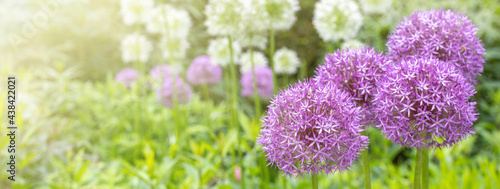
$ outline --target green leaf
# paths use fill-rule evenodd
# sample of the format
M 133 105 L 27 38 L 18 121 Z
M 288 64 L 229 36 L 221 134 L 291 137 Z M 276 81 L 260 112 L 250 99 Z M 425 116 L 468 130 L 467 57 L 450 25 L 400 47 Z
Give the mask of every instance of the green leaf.
M 35 153 L 31 154 L 28 154 L 24 159 L 20 161 L 19 165 L 19 169 L 23 169 L 32 159 L 40 154 L 41 153 Z
M 88 165 L 88 161 L 85 161 L 81 167 L 79 169 L 75 175 L 73 179 L 75 182 L 79 182 L 86 171 Z

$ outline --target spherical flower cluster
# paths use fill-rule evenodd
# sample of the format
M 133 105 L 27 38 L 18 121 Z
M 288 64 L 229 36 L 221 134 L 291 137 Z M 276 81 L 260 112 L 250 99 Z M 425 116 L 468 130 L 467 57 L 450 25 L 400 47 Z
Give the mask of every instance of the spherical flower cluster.
M 211 35 L 228 36 L 237 33 L 237 31 L 241 31 L 241 26 L 243 18 L 242 12 L 246 9 L 242 4 L 242 0 L 210 0 L 206 6 L 204 12 L 206 16 L 205 25 L 207 28 L 207 32 Z
M 254 81 L 253 72 L 255 72 L 255 80 L 257 87 L 257 92 L 259 96 L 263 98 L 267 98 L 271 96 L 273 93 L 273 74 L 272 69 L 266 66 L 256 66 L 253 70 L 249 70 L 243 73 L 241 78 L 242 92 L 242 96 L 250 96 L 254 95 Z
M 244 73 L 251 69 L 253 64 L 253 67 L 262 66 L 267 66 L 268 64 L 268 60 L 262 52 L 249 51 L 249 52 L 244 53 L 241 55 L 240 62 L 240 69 L 241 73 Z
M 140 74 L 135 69 L 131 68 L 126 68 L 122 70 L 115 76 L 115 81 L 122 83 L 124 86 L 130 89 L 133 82 L 135 82 L 138 78 Z
M 392 4 L 392 0 L 360 0 L 360 2 L 359 2 L 363 11 L 364 12 L 368 14 L 381 14 L 385 13 L 389 10 L 390 10 Z
M 134 33 L 128 35 L 123 39 L 121 43 L 122 59 L 125 63 L 138 61 L 144 63 L 148 61 L 150 53 L 153 49 L 152 45 L 150 41 L 148 41 L 146 37 L 138 33 Z
M 342 43 L 341 48 L 343 50 L 347 49 L 348 48 L 360 48 L 366 45 L 361 42 L 357 40 L 353 39 L 350 40 L 348 40 Z
M 274 67 L 275 73 L 280 74 L 294 74 L 298 71 L 297 70 L 300 65 L 300 61 L 295 51 L 294 51 L 284 47 L 275 52 L 273 59 L 274 61 Z
M 163 36 L 160 41 L 159 46 L 162 52 L 163 57 L 167 59 L 173 58 L 174 59 L 181 59 L 185 57 L 187 49 L 190 48 L 190 45 L 187 39 L 188 38 L 178 38 L 176 37 L 174 38 Z
M 265 4 L 268 16 L 269 16 L 269 21 L 274 29 L 275 30 L 289 30 L 295 22 L 296 18 L 295 14 L 300 8 L 298 0 L 266 0 Z
M 354 1 L 350 0 L 321 0 L 316 3 L 315 7 L 313 20 L 313 24 L 320 36 L 324 41 L 330 41 L 334 42 L 342 39 L 347 40 L 355 37 L 362 24 L 363 17 L 359 11 L 358 6 Z
M 244 32 L 240 32 L 236 35 L 235 36 L 236 41 L 244 48 L 254 48 L 258 49 L 263 50 L 265 49 L 268 41 L 268 37 L 265 35 L 264 36 L 262 31 L 257 31 L 247 30 Z
M 476 103 L 469 100 L 475 92 L 473 85 L 468 83 L 460 71 L 454 66 L 437 59 L 429 58 L 413 58 L 408 60 L 404 60 L 388 73 L 386 77 L 379 85 L 378 92 L 374 97 L 373 104 L 376 109 L 376 117 L 381 122 L 376 126 L 381 128 L 382 132 L 394 143 L 402 146 L 419 148 L 426 147 L 434 148 L 449 147 L 470 135 L 474 132 L 472 126 L 477 119 L 478 114 L 475 110 Z
M 387 44 L 390 54 L 397 59 L 403 58 L 422 57 L 432 57 L 452 64 L 458 67 L 463 73 L 466 79 L 472 83 L 477 83 L 476 78 L 483 70 L 484 58 L 485 50 L 481 41 L 476 35 L 478 29 L 465 15 L 449 10 L 445 11 L 441 9 L 437 10 L 425 11 L 413 13 L 409 18 L 405 18 L 394 30 L 389 36 Z
M 207 56 L 202 55 L 195 58 L 189 67 L 187 71 L 186 76 L 187 80 L 192 84 L 196 85 L 205 84 L 214 84 L 219 82 L 222 76 L 222 68 L 218 65 L 213 64 L 211 58 Z
M 149 13 L 152 9 L 154 5 L 154 1 L 152 0 L 121 0 L 120 4 L 121 8 L 120 12 L 121 12 L 123 18 L 123 22 L 127 25 L 131 25 L 139 23 L 144 23 L 149 19 L 148 15 Z
M 176 76 L 178 76 L 178 73 L 168 65 L 164 64 L 161 65 L 158 65 L 153 67 L 150 71 L 150 75 L 154 80 L 158 80 L 161 81 L 165 78 L 171 78 L 173 73 Z
M 159 6 L 155 8 L 151 11 L 150 16 L 146 25 L 146 30 L 151 33 L 155 34 L 160 33 L 164 35 L 168 35 L 171 38 L 185 38 L 189 33 L 190 29 L 192 25 L 192 22 L 187 11 L 181 9 L 177 9 L 169 5 L 162 5 L 164 6 Z
M 331 83 L 325 85 L 306 80 L 306 81 L 290 85 L 288 89 L 281 91 L 273 97 L 266 113 L 262 119 L 263 125 L 257 140 L 266 154 L 267 160 L 288 175 L 326 172 L 327 174 L 347 170 L 357 159 L 361 151 L 367 148 L 368 142 L 368 137 L 361 135 L 363 128 L 359 121 L 363 118 L 359 109 L 348 94 L 344 92 Z
M 221 66 L 224 67 L 230 64 L 230 54 L 229 43 L 229 39 L 225 38 L 218 38 L 216 39 L 210 40 L 208 48 L 208 54 L 212 59 L 213 63 Z M 241 47 L 238 42 L 234 41 L 232 43 L 232 48 L 233 60 L 236 64 L 238 62 L 238 58 L 241 52 Z
M 375 121 L 374 117 L 372 114 L 372 107 L 370 102 L 372 98 L 376 93 L 377 84 L 385 73 L 385 67 L 388 62 L 388 58 L 381 53 L 367 47 L 366 48 L 354 49 L 338 50 L 334 53 L 326 56 L 324 64 L 317 67 L 314 78 L 315 82 L 323 83 L 323 84 L 331 82 L 336 83 L 345 91 L 349 93 L 352 97 L 362 109 L 365 116 L 365 125 Z
M 164 80 L 157 92 L 157 98 L 158 102 L 166 107 L 173 107 L 175 98 L 174 93 L 175 91 L 177 94 L 177 99 L 179 104 L 184 104 L 189 102 L 191 98 L 192 94 L 192 90 L 190 86 L 179 77 L 178 76 L 175 80 L 176 88 L 174 88 L 174 82 L 173 78 L 164 78 Z

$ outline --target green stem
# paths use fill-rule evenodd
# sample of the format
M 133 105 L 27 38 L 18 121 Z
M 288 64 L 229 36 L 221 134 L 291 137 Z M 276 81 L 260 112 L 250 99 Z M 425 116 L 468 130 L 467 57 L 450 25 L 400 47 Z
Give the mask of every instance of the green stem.
M 260 117 L 261 113 L 261 106 L 260 97 L 259 97 L 257 84 L 255 71 L 254 66 L 254 55 L 253 50 L 254 49 L 250 48 L 251 60 L 252 78 L 254 90 L 254 94 L 255 108 L 256 117 Z
M 428 152 L 429 154 L 429 149 L 425 147 L 423 148 L 422 157 L 422 188 L 424 189 L 428 189 L 429 187 L 429 172 L 428 174 L 429 168 L 429 157 Z
M 211 105 L 210 104 L 210 101 L 208 89 L 208 85 L 206 84 L 205 83 L 202 87 L 203 93 L 204 93 L 204 97 L 206 101 L 207 106 Z M 210 123 L 210 114 L 209 112 L 211 111 L 203 111 L 205 112 L 206 124 L 209 128 L 211 124 Z M 210 107 L 206 107 L 208 108 L 205 110 L 210 110 Z
M 312 176 L 312 188 L 314 189 L 318 189 L 318 182 L 317 173 L 313 173 Z
M 231 36 L 228 36 L 229 44 L 230 67 L 232 87 L 232 112 L 233 124 L 234 124 L 233 128 L 237 129 L 237 147 L 239 159 L 239 161 L 241 169 L 241 185 L 243 189 L 245 188 L 245 180 L 244 167 L 241 149 L 239 149 L 241 142 L 240 131 L 237 112 L 238 108 L 237 92 L 236 77 L 236 69 L 234 64 L 233 55 L 232 39 Z
M 416 160 L 415 164 L 414 181 L 414 189 L 420 189 L 421 187 L 421 172 L 422 168 L 421 164 L 422 160 L 422 149 L 417 149 Z
M 287 187 L 287 181 L 286 177 L 282 177 L 283 179 L 283 189 L 286 189 Z
M 273 26 L 272 28 L 272 24 L 271 22 L 270 38 L 270 42 L 269 55 L 270 63 L 272 68 L 273 76 L 273 94 L 277 94 L 276 93 L 278 89 L 277 82 L 277 77 L 275 71 L 274 59 L 275 43 L 275 37 L 274 33 L 275 33 Z
M 371 187 L 370 173 L 369 156 L 368 149 L 366 149 L 362 151 L 363 168 L 364 172 L 365 189 L 370 189 Z M 362 135 L 367 136 L 366 134 L 366 130 L 362 132 Z

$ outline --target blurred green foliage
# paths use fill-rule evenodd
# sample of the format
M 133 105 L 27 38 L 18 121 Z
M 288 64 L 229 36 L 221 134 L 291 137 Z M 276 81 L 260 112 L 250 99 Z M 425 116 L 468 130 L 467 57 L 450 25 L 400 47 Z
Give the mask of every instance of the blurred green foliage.
M 260 128 L 250 99 L 240 99 L 240 121 L 244 143 L 237 149 L 236 130 L 228 128 L 228 119 L 225 82 L 211 87 L 210 96 L 212 101 L 201 100 L 201 89 L 195 88 L 195 95 L 189 104 L 180 107 L 187 123 L 179 139 L 175 136 L 171 110 L 157 104 L 154 91 L 148 90 L 140 97 L 113 80 L 114 73 L 125 66 L 120 59 L 119 43 L 122 37 L 134 29 L 123 26 L 119 12 L 119 2 L 110 0 L 95 1 L 76 0 L 60 6 L 49 19 L 49 23 L 24 43 L 14 46 L 4 39 L 0 44 L 1 76 L 16 73 L 19 79 L 19 111 L 17 119 L 22 132 L 18 148 L 19 180 L 13 183 L 6 181 L 7 174 L 3 169 L 0 173 L 0 188 L 221 188 L 240 188 L 235 176 L 235 151 L 244 151 L 245 176 L 250 189 L 260 187 L 262 173 L 265 168 L 271 170 L 271 188 L 281 188 L 284 182 L 294 188 L 310 188 L 310 178 L 286 178 L 272 168 L 260 167 L 258 162 L 262 154 L 255 142 Z M 480 79 L 475 97 L 480 115 L 475 125 L 476 134 L 452 148 L 430 151 L 430 188 L 500 188 L 500 2 L 496 0 L 462 1 L 394 1 L 392 9 L 385 14 L 364 16 L 364 23 L 358 35 L 358 40 L 379 50 L 384 50 L 387 36 L 398 22 L 415 11 L 439 7 L 456 9 L 468 15 L 479 28 L 478 36 L 484 41 L 487 52 L 483 75 Z M 370 138 L 372 188 L 408 188 L 413 181 L 414 151 L 394 146 L 374 129 L 370 128 L 367 132 Z M 293 82 L 298 78 L 312 76 L 315 66 L 322 62 L 325 54 L 340 47 L 340 43 L 323 43 L 311 23 L 315 1 L 302 1 L 297 22 L 290 31 L 278 33 L 276 48 L 283 46 L 296 50 L 306 66 L 305 74 L 293 76 L 290 80 L 281 77 L 279 83 Z M 186 68 L 191 59 L 206 52 L 207 41 L 211 38 L 205 31 L 203 8 L 207 1 L 191 0 L 177 0 L 168 2 L 189 11 L 194 24 L 189 39 L 192 45 L 185 63 Z M 320 188 L 337 188 L 342 187 L 359 188 L 363 186 L 361 163 L 357 162 L 349 173 L 320 176 Z M 3 125 L 0 131 L 0 157 L 2 161 L 7 158 L 4 148 L 8 142 Z M 28 14 L 40 10 L 39 1 L 27 1 L 25 8 Z M 148 67 L 165 62 L 158 58 L 148 63 Z M 24 21 L 20 21 L 19 25 L 5 31 L 14 32 L 21 28 Z M 142 103 L 143 110 L 139 113 L 136 109 L 137 102 Z M 204 118 L 208 112 L 211 124 L 207 125 Z M 134 128 L 135 121 L 139 121 L 141 129 Z M 1 100 L 0 107 L 5 107 L 5 101 Z M 0 94 L 1 99 L 6 99 L 5 94 Z M 153 42 L 158 36 L 151 36 Z M 3 81 L 0 87 L 5 88 Z

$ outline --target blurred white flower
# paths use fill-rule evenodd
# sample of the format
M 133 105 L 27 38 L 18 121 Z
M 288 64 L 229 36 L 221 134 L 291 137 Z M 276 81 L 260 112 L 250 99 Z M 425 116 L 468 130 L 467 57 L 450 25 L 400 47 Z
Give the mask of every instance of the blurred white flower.
M 365 46 L 366 45 L 361 42 L 357 40 L 353 39 L 352 40 L 348 40 L 343 43 L 342 42 L 341 49 L 353 48 L 356 48 Z
M 148 16 L 149 12 L 153 10 L 152 9 L 154 5 L 154 1 L 152 0 L 121 0 L 121 10 L 120 10 L 123 18 L 123 22 L 127 25 L 132 25 L 138 23 L 145 23 L 149 17 Z
M 274 63 L 274 69 L 275 73 L 280 74 L 292 74 L 296 73 L 298 68 L 300 65 L 300 61 L 298 57 L 296 52 L 285 47 L 283 47 L 277 51 L 276 52 L 273 57 Z
M 192 21 L 191 20 L 188 12 L 184 10 L 175 8 L 169 5 L 162 5 L 154 8 L 149 15 L 149 18 L 146 24 L 146 30 L 150 33 L 155 34 L 160 33 L 164 35 L 168 35 L 171 37 L 177 37 L 181 38 L 183 37 L 187 37 L 188 34 L 192 25 Z
M 252 61 L 253 63 L 253 67 L 260 66 L 267 66 L 268 64 L 268 60 L 262 52 L 251 51 L 247 51 L 249 52 L 246 52 L 241 55 L 240 64 L 240 71 L 241 73 L 245 73 L 247 71 L 252 69 Z
M 241 30 L 243 16 L 242 12 L 244 12 L 247 7 L 243 7 L 242 0 L 210 0 L 206 6 L 204 12 L 206 16 L 205 24 L 210 35 L 216 35 L 225 36 L 232 35 L 236 33 Z
M 390 10 L 392 4 L 392 0 L 360 0 L 359 2 L 363 11 L 364 12 L 368 14 L 375 14 L 379 13 L 384 14 L 389 10 Z
M 216 64 L 221 66 L 224 67 L 230 63 L 230 61 L 229 40 L 226 38 L 221 37 L 216 39 L 210 40 L 208 48 L 208 54 L 212 59 L 212 61 Z M 233 59 L 236 64 L 238 61 L 237 59 L 241 53 L 241 47 L 238 42 L 234 41 L 233 41 L 232 45 L 233 53 Z
M 313 20 L 313 24 L 315 28 L 318 32 L 321 38 L 325 41 L 329 41 L 333 42 L 337 41 L 341 39 L 347 40 L 355 37 L 362 24 L 362 16 L 358 8 L 358 6 L 354 1 L 350 0 L 321 0 L 315 4 L 315 7 Z
M 265 49 L 268 41 L 268 39 L 267 35 L 263 35 L 259 33 L 249 31 L 247 32 L 242 32 L 237 35 L 236 36 L 236 41 L 244 48 L 246 47 L 257 48 L 261 50 Z
M 268 19 L 269 19 L 272 26 L 275 30 L 286 30 L 290 29 L 295 22 L 297 18 L 296 18 L 295 14 L 299 9 L 300 11 L 299 1 L 297 0 L 266 0 L 266 7 L 268 15 Z
M 167 60 L 171 58 L 176 59 L 180 59 L 185 58 L 187 49 L 191 46 L 186 38 L 172 38 L 162 37 L 160 41 L 160 42 L 159 46 L 162 52 L 164 58 L 168 59 Z
M 150 52 L 154 49 L 150 41 L 148 41 L 146 37 L 138 33 L 134 33 L 128 35 L 123 39 L 121 43 L 122 59 L 125 63 L 139 61 L 143 63 L 145 63 L 148 61 Z

